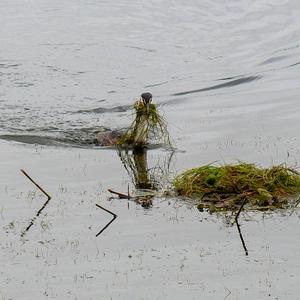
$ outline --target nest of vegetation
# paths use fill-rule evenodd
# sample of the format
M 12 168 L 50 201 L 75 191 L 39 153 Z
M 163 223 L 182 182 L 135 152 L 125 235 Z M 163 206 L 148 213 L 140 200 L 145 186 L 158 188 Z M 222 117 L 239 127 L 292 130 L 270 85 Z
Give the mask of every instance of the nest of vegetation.
M 123 135 L 118 143 L 119 146 L 125 147 L 129 146 L 138 147 L 145 147 L 150 144 L 155 145 L 160 145 L 171 146 L 169 134 L 167 128 L 167 124 L 163 117 L 160 115 L 155 104 L 151 104 L 148 106 L 142 101 L 140 100 L 134 103 L 135 118 L 134 120 L 128 129 Z
M 250 209 L 264 209 L 262 210 L 281 208 L 287 208 L 299 202 L 300 188 L 300 174 L 295 170 L 284 165 L 280 165 L 269 168 L 260 168 L 252 164 L 241 163 L 234 165 L 226 165 L 218 167 L 211 165 L 206 165 L 201 167 L 188 170 L 176 177 L 174 183 L 177 194 L 182 196 L 199 199 L 198 206 L 199 209 L 207 208 L 211 211 L 225 210 L 235 210 L 246 202 L 246 206 Z

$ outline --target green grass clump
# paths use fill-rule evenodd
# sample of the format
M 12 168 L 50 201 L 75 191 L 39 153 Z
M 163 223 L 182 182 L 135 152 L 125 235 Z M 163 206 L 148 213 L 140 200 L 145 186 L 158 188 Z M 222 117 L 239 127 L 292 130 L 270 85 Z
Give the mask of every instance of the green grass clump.
M 174 186 L 178 195 L 199 199 L 199 207 L 204 208 L 206 207 L 221 210 L 228 210 L 235 209 L 247 198 L 248 207 L 255 209 L 263 208 L 267 209 L 287 207 L 292 197 L 300 193 L 300 174 L 295 170 L 282 165 L 276 166 L 269 168 L 259 168 L 253 164 L 241 163 L 234 165 L 226 165 L 218 167 L 211 165 L 206 165 L 201 167 L 188 170 L 176 177 L 174 181 Z
M 129 128 L 123 135 L 118 143 L 119 146 L 123 146 L 144 147 L 150 144 L 163 144 L 168 146 L 172 146 L 171 145 L 166 122 L 163 118 L 159 113 L 155 104 L 151 104 L 147 107 L 143 101 L 137 101 L 134 105 L 135 117 L 134 121 Z

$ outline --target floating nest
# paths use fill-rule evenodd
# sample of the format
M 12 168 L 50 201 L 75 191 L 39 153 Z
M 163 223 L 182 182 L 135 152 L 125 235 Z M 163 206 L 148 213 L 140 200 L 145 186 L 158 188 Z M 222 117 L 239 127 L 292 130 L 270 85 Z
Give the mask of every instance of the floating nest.
M 245 204 L 247 208 L 265 210 L 290 207 L 299 203 L 300 187 L 300 174 L 295 170 L 284 165 L 280 165 L 269 168 L 260 168 L 253 164 L 241 163 L 234 165 L 226 165 L 218 167 L 211 165 L 206 165 L 201 167 L 188 170 L 176 177 L 174 181 L 174 185 L 177 195 L 198 199 L 198 209 L 208 208 L 210 212 L 235 210 Z
M 169 135 L 167 128 L 167 124 L 163 117 L 159 113 L 155 104 L 146 105 L 143 101 L 140 100 L 134 103 L 135 118 L 127 131 L 123 134 L 121 138 L 118 142 L 118 146 L 124 147 L 128 147 L 141 148 L 146 147 L 151 144 L 154 145 L 163 145 L 171 147 L 171 143 Z

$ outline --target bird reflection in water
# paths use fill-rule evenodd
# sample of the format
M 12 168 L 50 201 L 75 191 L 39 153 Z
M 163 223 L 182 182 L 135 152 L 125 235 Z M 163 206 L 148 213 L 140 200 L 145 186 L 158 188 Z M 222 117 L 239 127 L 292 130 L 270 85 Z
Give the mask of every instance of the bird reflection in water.
M 164 189 L 168 183 L 168 180 L 171 172 L 170 171 L 171 162 L 174 155 L 174 151 L 170 152 L 164 152 L 165 155 L 158 155 L 157 159 L 155 155 L 151 156 L 151 162 L 154 162 L 154 166 L 149 168 L 148 163 L 148 156 L 149 150 L 145 148 L 135 148 L 132 150 L 119 150 L 118 154 L 126 170 L 129 175 L 134 186 L 136 190 L 135 192 L 136 196 L 132 198 L 134 198 L 136 202 L 140 204 L 144 207 L 148 207 L 152 205 L 152 201 L 154 197 L 160 189 Z

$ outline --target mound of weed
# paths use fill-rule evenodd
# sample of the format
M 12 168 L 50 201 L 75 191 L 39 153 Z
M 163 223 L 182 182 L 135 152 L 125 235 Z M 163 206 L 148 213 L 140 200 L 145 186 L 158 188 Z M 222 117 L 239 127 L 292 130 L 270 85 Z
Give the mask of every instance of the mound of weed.
M 267 209 L 288 207 L 292 198 L 300 193 L 300 174 L 295 170 L 282 165 L 274 166 L 270 168 L 260 168 L 253 164 L 242 163 L 234 165 L 226 165 L 218 167 L 211 165 L 206 165 L 201 167 L 188 170 L 176 177 L 174 181 L 174 186 L 177 194 L 182 196 L 199 199 L 199 208 L 207 207 L 213 210 L 229 210 L 236 209 L 247 197 L 247 205 L 254 209 Z

